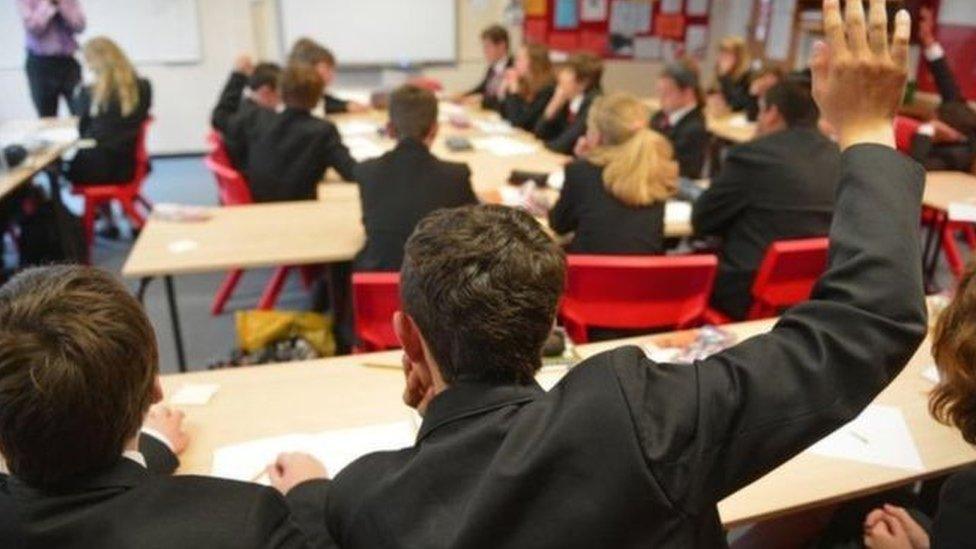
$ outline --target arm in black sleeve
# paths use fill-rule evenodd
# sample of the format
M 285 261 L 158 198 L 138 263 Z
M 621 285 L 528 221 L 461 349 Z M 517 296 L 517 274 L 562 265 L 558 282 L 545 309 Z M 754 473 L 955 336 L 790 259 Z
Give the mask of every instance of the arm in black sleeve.
M 724 78 L 721 86 L 723 95 L 726 102 L 732 111 L 739 112 L 747 109 L 751 101 L 749 90 L 751 75 L 747 73 L 736 79 L 728 78 Z
M 740 147 L 731 149 L 722 172 L 694 203 L 692 213 L 692 223 L 694 234 L 698 236 L 724 236 L 725 230 L 741 213 L 749 205 L 749 182 L 755 175 L 749 173 L 744 157 L 748 154 L 746 150 Z
M 972 520 L 976 513 L 976 490 L 972 490 L 976 483 L 976 470 L 968 468 L 952 476 L 944 483 L 941 492 L 938 511 L 933 522 L 931 540 L 933 547 L 965 547 L 972 542 Z
M 888 385 L 911 358 L 927 332 L 918 229 L 924 173 L 918 164 L 888 147 L 866 144 L 850 147 L 842 156 L 842 172 L 831 231 L 828 269 L 815 286 L 810 301 L 790 309 L 768 334 L 755 337 L 693 365 L 654 364 L 632 347 L 630 361 L 622 351 L 614 366 L 636 425 L 637 433 L 652 473 L 675 504 L 693 513 L 710 506 L 785 462 L 811 444 L 850 421 Z
M 469 96 L 479 94 L 484 94 L 491 76 L 491 68 L 490 66 L 485 75 L 478 85 L 468 91 L 464 95 Z
M 302 529 L 293 516 L 289 506 L 283 497 L 271 488 L 263 488 L 257 492 L 253 504 L 244 519 L 240 532 L 240 547 L 251 547 L 267 549 L 280 549 L 331 548 L 335 546 L 325 540 L 315 539 Z
M 953 102 L 964 101 L 959 87 L 951 68 L 948 64 L 946 57 L 943 56 L 929 62 L 929 68 L 943 102 Z
M 330 124 L 329 127 L 329 134 L 327 138 L 327 151 L 328 165 L 334 168 L 345 181 L 355 181 L 354 169 L 358 163 L 352 158 L 348 149 L 344 144 L 339 133 L 335 126 Z
M 556 137 L 566 129 L 569 110 L 567 105 L 550 118 L 546 117 L 544 111 L 537 121 L 533 130 L 534 135 L 541 140 L 546 141 Z
M 681 176 L 697 180 L 701 176 L 705 162 L 709 138 L 707 130 L 703 122 L 673 133 L 671 138 L 677 160 L 679 164 L 679 172 Z
M 348 102 L 328 93 L 324 95 L 324 106 L 326 114 L 339 114 L 348 112 Z
M 180 464 L 178 457 L 173 453 L 167 445 L 153 436 L 143 433 L 139 438 L 139 451 L 145 459 L 147 468 L 151 473 L 159 475 L 169 475 L 174 473 Z
M 579 201 L 575 171 L 571 165 L 566 168 L 564 184 L 556 203 L 550 211 L 548 217 L 551 229 L 560 235 L 566 234 L 575 231 L 579 224 L 578 201 Z
M 308 538 L 314 540 L 323 548 L 339 547 L 333 537 L 333 533 L 330 529 L 328 512 L 329 492 L 331 481 L 327 479 L 318 479 L 304 482 L 296 486 L 286 494 L 286 499 L 294 519 Z
M 91 122 L 91 95 L 90 88 L 86 86 L 80 86 L 76 91 L 73 100 L 73 108 L 70 110 L 79 117 L 78 126 L 80 138 L 86 138 Z
M 244 91 L 248 81 L 247 76 L 242 73 L 234 72 L 230 76 L 223 89 L 220 95 L 217 103 L 212 112 L 211 119 L 211 124 L 213 128 L 221 132 L 226 132 L 229 118 L 239 110 L 242 100 Z
M 480 202 L 473 188 L 471 180 L 472 175 L 471 174 L 470 167 L 466 165 L 463 165 L 464 177 L 463 189 L 461 192 L 461 198 L 460 205 L 476 205 Z
M 542 117 L 546 107 L 551 99 L 554 91 L 552 88 L 540 90 L 531 101 L 527 101 L 517 94 L 510 94 L 506 95 L 505 100 L 502 106 L 502 114 L 512 125 L 529 131 L 533 131 L 537 123 Z

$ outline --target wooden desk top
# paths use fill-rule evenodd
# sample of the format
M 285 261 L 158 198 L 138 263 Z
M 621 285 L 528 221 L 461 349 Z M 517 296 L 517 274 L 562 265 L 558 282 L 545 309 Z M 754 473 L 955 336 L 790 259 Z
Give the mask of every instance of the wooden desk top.
M 214 448 L 258 438 L 296 432 L 312 432 L 404 420 L 411 413 L 402 403 L 403 374 L 394 368 L 363 367 L 364 363 L 399 364 L 399 351 L 367 355 L 350 356 L 300 363 L 165 376 L 162 383 L 168 395 L 185 383 L 219 383 L 220 389 L 207 406 L 185 408 L 191 444 L 182 458 L 181 474 L 209 474 Z M 926 469 L 917 472 L 807 454 L 800 455 L 763 478 L 720 503 L 720 514 L 728 527 L 846 499 L 943 473 L 976 461 L 976 453 L 954 430 L 937 424 L 927 413 L 926 394 L 932 386 L 919 373 L 931 363 L 927 341 L 906 369 L 875 402 L 898 406 L 905 415 Z M 741 340 L 772 328 L 772 320 L 728 326 Z M 578 349 L 585 357 L 623 343 L 646 338 L 583 346 Z
M 927 173 L 923 201 L 925 206 L 947 212 L 950 203 L 959 202 L 976 203 L 976 176 L 965 172 L 947 171 L 935 171 Z
M 60 158 L 63 153 L 76 144 L 77 140 L 49 144 L 41 150 L 31 153 L 22 164 L 6 173 L 0 175 L 0 198 L 4 197 L 32 179 L 35 175 Z M 64 128 L 71 128 L 77 126 L 77 118 L 46 118 L 33 120 L 17 120 L 5 122 L 0 128 L 0 134 L 6 134 L 10 132 L 29 134 L 46 130 L 56 130 Z M 12 143 L 3 143 L 4 147 Z

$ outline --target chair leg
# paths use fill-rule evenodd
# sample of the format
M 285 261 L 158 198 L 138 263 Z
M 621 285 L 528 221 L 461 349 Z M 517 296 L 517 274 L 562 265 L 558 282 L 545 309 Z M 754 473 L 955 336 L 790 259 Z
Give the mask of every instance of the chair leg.
M 84 204 L 84 209 L 82 221 L 85 239 L 89 250 L 89 256 L 94 242 L 94 230 L 95 218 L 97 213 L 98 203 L 91 199 L 86 198 Z
M 134 229 L 141 229 L 145 223 L 145 217 L 136 209 L 135 204 L 132 199 L 122 199 L 120 202 L 123 210 L 133 224 Z
M 976 227 L 972 224 L 967 224 L 964 228 L 964 234 L 968 245 L 971 250 L 972 251 L 976 252 Z
M 269 310 L 273 309 L 289 273 L 291 269 L 290 265 L 276 268 L 271 278 L 266 285 L 263 293 L 259 301 L 258 309 L 263 310 Z
M 964 262 L 961 253 L 955 240 L 955 230 L 951 226 L 947 225 L 943 232 L 942 242 L 946 260 L 949 267 L 954 276 L 958 278 L 964 270 Z
M 243 269 L 236 269 L 228 272 L 218 289 L 213 301 L 211 308 L 211 315 L 218 316 L 223 313 L 225 305 L 232 295 L 238 284 L 243 274 Z

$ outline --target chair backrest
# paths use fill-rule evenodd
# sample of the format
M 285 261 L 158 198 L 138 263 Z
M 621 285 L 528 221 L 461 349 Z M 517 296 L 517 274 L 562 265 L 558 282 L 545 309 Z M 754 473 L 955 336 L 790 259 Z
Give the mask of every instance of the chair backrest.
M 894 122 L 894 126 L 896 146 L 897 150 L 907 155 L 911 154 L 912 141 L 921 124 L 919 120 L 905 116 L 896 116 Z
M 367 351 L 376 351 L 396 348 L 400 346 L 392 325 L 393 314 L 400 309 L 399 272 L 360 272 L 352 274 L 352 293 L 356 335 L 361 349 Z
M 660 256 L 612 256 L 570 255 L 567 259 L 567 282 L 561 309 L 587 325 L 608 328 L 632 328 L 637 329 L 671 327 L 684 327 L 701 318 L 706 310 L 719 263 L 714 255 Z
M 205 139 L 209 149 L 208 152 L 208 156 L 225 165 L 229 166 L 233 166 L 222 135 L 216 129 L 211 129 L 207 134 Z
M 806 239 L 777 241 L 770 245 L 758 270 L 753 283 L 752 293 L 754 300 L 753 310 L 749 314 L 750 319 L 776 315 L 785 308 L 808 299 L 815 283 L 826 268 L 828 255 L 829 238 L 823 237 Z
M 148 134 L 150 127 L 154 121 L 154 117 L 150 115 L 142 122 L 137 138 L 135 152 L 135 170 L 132 182 L 140 186 L 150 171 L 150 158 L 148 153 L 147 142 Z
M 221 205 L 228 206 L 247 204 L 253 203 L 253 199 L 247 182 L 243 175 L 228 164 L 222 163 L 211 154 L 204 158 L 205 165 L 214 173 L 218 188 L 218 197 Z

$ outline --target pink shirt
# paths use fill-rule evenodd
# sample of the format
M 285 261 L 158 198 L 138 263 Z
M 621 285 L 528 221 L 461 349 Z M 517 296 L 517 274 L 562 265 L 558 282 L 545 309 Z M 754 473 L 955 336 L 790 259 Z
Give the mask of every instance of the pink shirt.
M 17 6 L 26 31 L 26 47 L 32 54 L 48 56 L 71 56 L 79 49 L 75 35 L 83 31 L 86 25 L 86 20 L 78 0 L 59 0 L 56 5 L 49 0 L 17 0 Z

